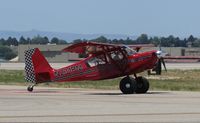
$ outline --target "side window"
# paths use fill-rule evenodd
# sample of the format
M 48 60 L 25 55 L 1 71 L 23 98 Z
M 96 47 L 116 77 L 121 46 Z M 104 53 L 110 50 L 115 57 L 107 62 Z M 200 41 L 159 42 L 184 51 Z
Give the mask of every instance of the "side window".
M 97 65 L 96 61 L 96 57 L 92 58 L 87 61 L 87 63 L 89 67 L 93 67 Z
M 117 51 L 112 51 L 110 54 L 112 59 L 116 61 L 118 60 L 122 60 L 124 56 L 123 55 L 121 52 Z
M 86 64 L 90 67 L 92 67 L 103 64 L 106 64 L 105 56 L 103 55 L 98 55 L 100 56 L 93 57 L 86 62 Z

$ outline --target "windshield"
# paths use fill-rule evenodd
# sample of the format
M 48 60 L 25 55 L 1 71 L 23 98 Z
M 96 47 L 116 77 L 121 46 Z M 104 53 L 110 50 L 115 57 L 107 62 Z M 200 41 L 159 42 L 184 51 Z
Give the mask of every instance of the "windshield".
M 137 53 L 136 51 L 125 45 L 123 48 L 125 49 L 128 55 L 133 55 Z

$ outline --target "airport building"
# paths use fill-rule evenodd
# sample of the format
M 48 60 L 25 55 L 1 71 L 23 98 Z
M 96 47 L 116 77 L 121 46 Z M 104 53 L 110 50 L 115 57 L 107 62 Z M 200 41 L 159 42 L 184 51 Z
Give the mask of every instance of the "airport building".
M 191 47 L 162 47 L 162 50 L 169 54 L 171 56 L 200 56 L 200 48 L 196 47 L 197 48 Z M 149 47 L 145 48 L 145 47 L 140 50 L 142 51 L 157 50 L 159 50 L 159 47 Z
M 74 60 L 78 58 L 78 54 L 74 53 L 64 52 L 61 50 L 65 48 L 70 45 L 19 45 L 18 48 L 18 54 L 19 60 L 17 61 L 22 62 L 24 62 L 25 57 L 24 56 L 24 51 L 30 49 L 35 48 L 39 48 L 42 53 L 48 61 L 49 62 L 58 62 L 56 63 L 60 62 L 64 63 L 65 62 L 69 62 Z

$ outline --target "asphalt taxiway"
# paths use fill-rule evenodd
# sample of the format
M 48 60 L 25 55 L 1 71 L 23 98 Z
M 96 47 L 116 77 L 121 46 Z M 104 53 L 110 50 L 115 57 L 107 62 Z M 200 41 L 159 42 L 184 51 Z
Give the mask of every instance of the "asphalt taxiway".
M 198 122 L 200 121 L 200 92 L 178 92 L 150 91 L 146 94 L 138 94 L 124 95 L 118 90 L 97 90 L 89 89 L 57 88 L 35 87 L 32 93 L 26 91 L 26 86 L 10 86 L 0 85 L 0 122 L 155 122 L 183 122 L 187 123 Z

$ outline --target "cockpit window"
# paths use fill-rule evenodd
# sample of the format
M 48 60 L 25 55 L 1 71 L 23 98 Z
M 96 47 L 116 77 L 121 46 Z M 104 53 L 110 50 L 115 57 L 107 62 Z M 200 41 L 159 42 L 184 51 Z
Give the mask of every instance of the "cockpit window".
M 118 60 L 122 60 L 124 57 L 122 53 L 118 51 L 112 51 L 110 54 L 111 58 L 116 61 Z
M 98 55 L 100 56 L 93 57 L 86 62 L 86 64 L 90 67 L 92 67 L 103 64 L 106 64 L 105 56 L 103 55 Z

